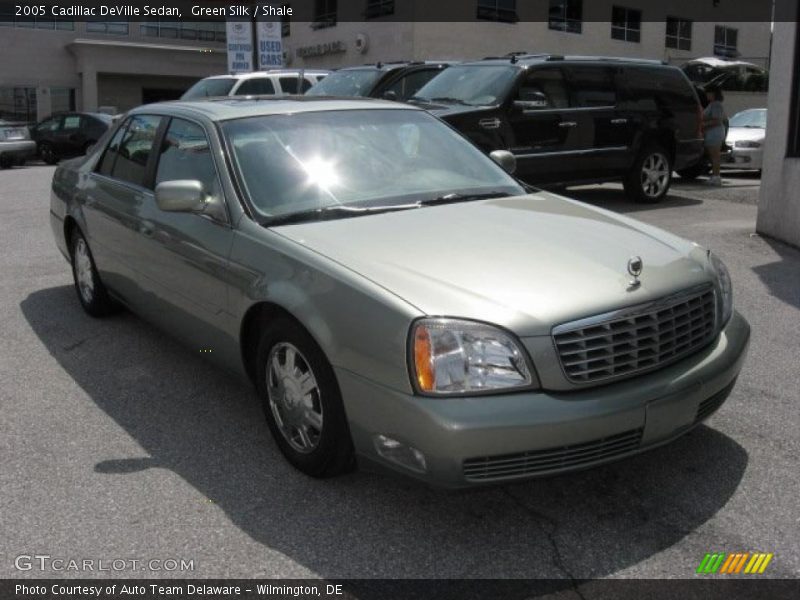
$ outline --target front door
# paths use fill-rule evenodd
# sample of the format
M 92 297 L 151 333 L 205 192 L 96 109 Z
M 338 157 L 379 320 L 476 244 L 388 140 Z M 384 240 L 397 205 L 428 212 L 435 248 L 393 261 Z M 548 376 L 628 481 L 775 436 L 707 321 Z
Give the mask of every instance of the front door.
M 522 79 L 512 97 L 508 116 L 511 132 L 511 142 L 508 149 L 517 157 L 517 175 L 526 182 L 533 184 L 563 180 L 568 177 L 573 166 L 563 157 L 576 148 L 578 132 L 578 116 L 570 107 L 567 85 L 562 69 L 555 67 L 543 67 L 535 70 Z
M 155 190 L 161 182 L 180 180 L 196 180 L 201 182 L 209 200 L 208 209 L 202 213 L 166 212 L 158 208 L 154 195 L 143 207 L 139 256 L 152 306 L 158 308 L 150 316 L 188 342 L 199 352 L 213 351 L 227 327 L 228 312 L 227 295 L 228 259 L 233 237 L 223 194 L 207 133 L 198 123 L 178 118 L 171 118 L 159 147 L 153 184 Z

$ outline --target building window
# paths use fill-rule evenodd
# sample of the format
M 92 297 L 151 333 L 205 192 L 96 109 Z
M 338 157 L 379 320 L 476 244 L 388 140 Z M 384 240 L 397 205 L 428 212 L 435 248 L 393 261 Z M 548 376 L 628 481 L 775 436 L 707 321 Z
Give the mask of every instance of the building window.
M 129 26 L 127 22 L 98 22 L 90 21 L 86 23 L 86 32 L 115 35 L 128 35 L 129 31 Z
M 336 26 L 337 20 L 337 0 L 315 0 L 313 17 L 313 21 L 311 25 L 312 29 L 319 29 Z
M 738 29 L 716 25 L 715 30 L 714 55 L 727 58 L 736 58 L 738 55 Z
M 611 38 L 631 42 L 640 42 L 641 36 L 641 11 L 633 9 L 617 6 L 612 6 L 612 15 Z
M 288 15 L 281 15 L 281 34 L 282 38 L 290 37 L 291 32 L 291 17 Z M 289 8 L 291 7 L 288 5 L 283 5 Z
M 393 15 L 395 11 L 395 4 L 394 0 L 367 0 L 365 12 L 364 14 L 365 18 L 372 18 Z
M 550 29 L 572 33 L 582 33 L 582 0 L 550 0 L 548 21 Z
M 479 19 L 503 22 L 512 23 L 516 23 L 518 20 L 516 9 L 516 0 L 477 0 L 477 18 Z
M 74 31 L 74 21 L 62 18 L 58 18 L 50 16 L 16 18 L 14 10 L 12 6 L 4 5 L 0 8 L 0 27 L 34 28 L 48 30 Z
M 35 123 L 37 119 L 36 87 L 0 87 L 0 119 L 12 122 L 22 122 Z
M 682 50 L 691 50 L 692 26 L 692 21 L 675 17 L 667 17 L 666 22 L 666 38 L 665 47 Z
M 194 22 L 188 22 L 152 20 L 143 22 L 140 27 L 141 35 L 151 37 L 158 37 L 174 39 L 194 40 L 207 42 L 224 41 L 224 29 L 225 23 L 214 22 L 210 21 Z M 222 32 L 222 39 L 218 36 Z

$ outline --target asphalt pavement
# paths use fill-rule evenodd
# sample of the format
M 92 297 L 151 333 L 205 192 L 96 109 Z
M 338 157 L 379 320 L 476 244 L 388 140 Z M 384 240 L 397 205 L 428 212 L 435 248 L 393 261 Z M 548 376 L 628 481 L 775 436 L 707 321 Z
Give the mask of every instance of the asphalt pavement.
M 651 207 L 627 203 L 616 185 L 591 186 L 566 193 L 659 226 L 713 248 L 731 268 L 737 307 L 753 325 L 750 355 L 729 401 L 706 423 L 672 444 L 623 462 L 575 474 L 476 491 L 447 493 L 401 479 L 360 472 L 333 480 L 314 481 L 291 469 L 272 442 L 253 391 L 130 313 L 96 321 L 80 311 L 68 266 L 54 246 L 47 215 L 52 167 L 32 166 L 0 172 L 0 325 L 3 336 L 0 369 L 0 577 L 106 577 L 109 573 L 15 569 L 16 556 L 35 554 L 78 559 L 193 560 L 191 572 L 126 568 L 113 574 L 128 577 L 312 577 L 565 578 L 604 577 L 690 578 L 706 552 L 762 551 L 775 553 L 765 577 L 797 577 L 800 573 L 798 498 L 800 443 L 800 250 L 754 235 L 758 179 L 745 175 L 732 178 L 722 190 L 680 181 L 665 202 Z

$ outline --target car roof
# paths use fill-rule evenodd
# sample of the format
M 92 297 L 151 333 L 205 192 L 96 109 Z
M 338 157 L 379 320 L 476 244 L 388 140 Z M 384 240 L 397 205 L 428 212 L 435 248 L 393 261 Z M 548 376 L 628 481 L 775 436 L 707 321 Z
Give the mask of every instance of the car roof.
M 317 112 L 374 109 L 411 110 L 423 110 L 413 106 L 384 100 L 365 98 L 361 99 L 318 96 L 290 95 L 281 96 L 265 95 L 264 96 L 222 97 L 192 100 L 165 102 L 145 105 L 132 110 L 129 114 L 151 114 L 155 112 L 162 114 L 192 114 L 203 116 L 212 121 L 220 121 L 255 116 L 279 114 L 292 114 L 306 112 Z
M 371 70 L 390 71 L 402 68 L 430 65 L 439 66 L 449 66 L 453 61 L 442 60 L 442 61 L 427 60 L 425 61 L 390 61 L 364 64 L 340 68 L 338 71 L 367 70 Z
M 249 72 L 250 73 L 227 74 L 210 76 L 202 79 L 241 79 L 264 78 L 277 75 L 292 76 L 298 76 L 302 73 L 306 75 L 328 75 L 332 71 L 321 69 L 289 69 L 285 70 L 277 69 L 272 70 Z
M 740 66 L 750 66 L 760 68 L 762 68 L 753 63 L 744 61 L 734 60 L 729 60 L 717 57 L 700 57 L 687 61 L 686 65 L 698 64 L 702 64 L 713 67 L 718 67 L 722 68 Z
M 520 52 L 514 52 L 503 56 L 486 57 L 479 60 L 463 62 L 459 65 L 473 66 L 478 65 L 510 65 L 524 68 L 533 65 L 547 63 L 576 63 L 609 64 L 617 65 L 622 64 L 657 66 L 669 66 L 663 61 L 657 60 L 607 56 L 573 55 L 561 55 L 545 53 L 539 54 Z

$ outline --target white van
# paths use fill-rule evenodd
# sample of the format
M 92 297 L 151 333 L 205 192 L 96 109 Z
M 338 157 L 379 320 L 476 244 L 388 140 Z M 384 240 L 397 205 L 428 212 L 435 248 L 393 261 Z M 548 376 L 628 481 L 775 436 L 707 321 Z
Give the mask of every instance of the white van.
M 302 94 L 330 73 L 330 71 L 322 70 L 276 69 L 272 70 L 230 75 L 213 76 L 202 79 L 195 84 L 181 96 L 181 100 L 187 100 L 208 97 L 254 95 L 273 95 Z

